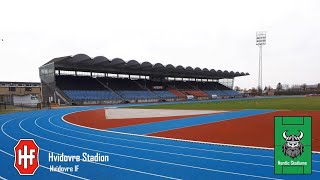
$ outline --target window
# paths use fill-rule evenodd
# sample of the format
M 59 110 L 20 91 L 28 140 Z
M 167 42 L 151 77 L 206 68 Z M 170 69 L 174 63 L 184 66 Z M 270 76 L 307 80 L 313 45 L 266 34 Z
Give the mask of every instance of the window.
M 233 89 L 234 79 L 230 78 L 232 79 L 219 79 L 219 83 L 230 88 L 231 89 Z
M 32 91 L 32 88 L 30 87 L 25 87 L 25 91 Z
M 73 75 L 74 76 L 75 75 L 75 71 L 67 71 L 61 70 L 60 73 L 60 75 Z
M 132 75 L 131 74 L 130 79 L 135 79 L 133 80 L 138 79 L 139 79 L 139 76 L 137 75 Z
M 16 91 L 16 87 L 9 87 L 9 91 Z
M 105 77 L 105 73 L 99 73 L 93 72 L 92 75 L 92 77 Z
M 37 100 L 37 96 L 34 94 L 31 95 L 31 100 Z
M 124 78 L 122 79 L 126 78 L 129 78 L 129 75 L 125 74 L 119 74 L 118 77 L 120 78 Z
M 108 77 L 115 78 L 117 78 L 117 74 L 108 73 Z
M 76 72 L 77 76 L 91 76 L 91 73 L 90 72 L 86 72 L 78 71 Z

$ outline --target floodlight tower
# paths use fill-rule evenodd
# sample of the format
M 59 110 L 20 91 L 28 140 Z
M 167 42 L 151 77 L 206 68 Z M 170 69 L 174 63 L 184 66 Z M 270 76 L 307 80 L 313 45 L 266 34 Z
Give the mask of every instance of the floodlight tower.
M 259 72 L 258 83 L 258 87 L 259 95 L 262 95 L 262 48 L 266 43 L 266 32 L 264 31 L 259 31 L 257 32 L 256 33 L 256 44 L 259 48 Z

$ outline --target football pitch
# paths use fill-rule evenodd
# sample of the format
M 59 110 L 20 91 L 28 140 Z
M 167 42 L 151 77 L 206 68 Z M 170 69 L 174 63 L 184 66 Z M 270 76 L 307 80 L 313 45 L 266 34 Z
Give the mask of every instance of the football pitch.
M 145 106 L 142 108 L 154 109 L 183 109 L 190 110 L 188 109 L 205 110 L 229 110 L 252 109 L 261 109 L 284 110 L 320 110 L 320 97 L 286 97 L 282 98 L 272 98 L 250 99 L 236 99 L 232 100 L 222 101 L 216 100 L 218 101 L 202 102 L 189 103 L 175 104 L 161 104 L 149 106 Z M 131 108 L 140 108 L 142 107 L 136 106 Z

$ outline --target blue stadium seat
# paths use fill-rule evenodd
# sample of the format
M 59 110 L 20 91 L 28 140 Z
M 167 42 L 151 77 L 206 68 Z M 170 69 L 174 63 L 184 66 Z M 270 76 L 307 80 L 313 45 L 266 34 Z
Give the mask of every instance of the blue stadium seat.
M 153 99 L 158 98 L 157 96 L 148 91 L 116 91 L 119 95 L 127 99 Z
M 154 93 L 160 97 L 163 98 L 176 98 L 177 96 L 169 91 L 163 90 L 159 91 L 153 91 L 153 93 Z
M 116 100 L 121 98 L 116 94 L 110 91 L 104 90 L 65 90 L 63 91 L 70 99 L 75 100 Z
M 229 95 L 234 96 L 238 96 L 241 94 L 239 92 L 232 90 L 224 90 L 222 91 Z

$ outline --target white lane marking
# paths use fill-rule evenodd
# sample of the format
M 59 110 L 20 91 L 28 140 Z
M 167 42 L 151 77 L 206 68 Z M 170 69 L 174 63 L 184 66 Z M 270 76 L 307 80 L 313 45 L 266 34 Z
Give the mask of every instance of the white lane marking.
M 168 144 L 155 143 L 140 141 L 131 140 L 127 139 L 104 136 L 88 133 L 83 132 L 70 129 L 62 127 L 51 122 L 51 119 L 49 119 L 49 123 L 59 128 L 64 129 L 68 131 L 71 131 L 79 133 L 86 134 L 91 136 L 95 136 L 104 138 L 109 139 L 115 139 L 119 140 L 135 142 L 142 143 L 158 145 L 163 146 L 168 146 L 185 149 L 189 149 L 203 151 L 214 152 L 232 154 L 247 156 L 261 157 L 264 158 L 275 158 L 272 156 L 255 155 L 253 154 L 239 153 L 227 151 L 210 150 L 198 148 L 193 148 L 184 146 L 166 145 Z M 73 113 L 68 113 L 61 117 L 61 120 L 68 124 L 69 124 L 83 128 L 106 132 L 110 132 L 115 133 L 128 135 L 133 136 L 137 136 L 150 138 L 154 138 L 170 140 L 177 141 L 187 142 L 204 144 L 215 145 L 230 146 L 234 147 L 249 148 L 265 150 L 273 150 L 273 148 L 258 147 L 252 146 L 233 145 L 231 144 L 211 143 L 204 142 L 198 141 L 184 140 L 182 139 L 166 138 L 149 136 L 132 134 L 128 133 L 117 132 L 113 131 L 97 129 L 79 125 L 75 124 L 69 122 L 64 119 L 65 116 Z M 311 152 L 316 154 L 320 153 L 320 152 L 314 151 Z M 320 161 L 312 160 L 312 162 L 316 162 L 316 163 L 320 162 Z M 313 170 L 311 171 L 317 172 L 317 170 Z
M 80 133 L 91 135 L 95 135 L 94 134 L 82 132 L 81 131 L 77 131 L 66 128 L 56 125 L 51 122 L 51 116 L 48 121 L 49 121 L 49 123 L 53 125 L 58 127 L 59 128 L 68 130 L 73 131 Z M 228 153 L 235 154 L 245 155 L 246 157 L 246 155 L 251 156 L 255 156 L 269 158 L 273 158 L 272 156 L 268 156 L 252 155 L 248 154 L 238 153 L 227 152 Z M 271 167 L 275 167 L 273 165 L 269 165 L 259 164 L 259 165 Z M 202 150 L 207 150 L 205 149 L 201 149 L 193 148 L 189 148 L 191 149 Z M 109 137 L 97 135 L 96 136 L 107 138 L 109 138 Z M 165 144 L 149 143 L 152 144 L 161 145 L 165 145 Z M 175 146 L 173 147 L 183 148 L 185 147 Z M 320 171 L 314 170 L 311 171 L 318 172 Z M 120 138 L 115 138 L 113 139 L 118 139 L 123 140 Z M 207 151 L 212 151 L 216 152 L 213 150 L 209 150 Z M 170 146 L 174 146 L 172 145 L 167 145 Z M 226 152 L 222 152 L 221 150 L 222 153 L 226 153 Z M 142 141 L 138 141 L 136 142 L 140 142 Z M 178 153 L 174 153 L 172 154 L 176 154 Z M 318 162 L 320 161 L 316 161 L 314 162 Z M 193 157 L 195 156 L 190 155 Z M 199 158 L 203 158 L 202 157 L 199 157 Z M 194 157 L 197 158 L 197 157 L 198 156 Z M 203 157 L 204 158 L 206 158 L 207 157 Z M 127 140 L 130 141 L 132 140 Z M 144 143 L 146 142 L 141 142 Z M 121 146 L 123 145 L 118 145 Z M 140 149 L 142 148 L 137 148 Z M 150 150 L 153 151 L 155 150 Z M 225 160 L 228 161 L 230 160 Z M 85 140 L 84 138 L 83 140 Z M 89 141 L 91 141 L 90 139 Z M 107 144 L 109 144 L 108 142 Z M 125 147 L 127 147 L 126 145 Z M 244 163 L 246 163 L 245 161 Z M 251 162 L 250 164 L 252 164 Z
M 208 124 L 214 123 L 218 122 L 229 121 L 233 119 L 248 117 L 259 115 L 261 115 L 275 112 L 277 111 L 273 111 L 269 112 L 265 112 L 257 114 L 249 115 L 238 117 L 230 118 L 222 120 L 219 120 L 211 122 L 205 122 L 198 124 L 187 126 L 186 127 L 192 127 Z M 177 128 L 168 129 L 170 130 L 174 130 L 178 129 L 185 128 L 185 127 L 175 127 Z M 150 133 L 156 133 L 165 131 L 167 130 L 159 130 L 161 131 L 156 131 Z M 240 112 L 246 110 L 251 110 L 249 109 L 243 109 L 245 110 L 233 111 L 234 112 Z M 128 125 L 130 126 L 126 126 L 123 128 L 129 127 L 138 126 L 136 125 Z M 217 115 L 215 114 L 211 114 L 213 115 L 203 115 L 206 116 L 210 116 Z M 185 117 L 188 118 L 195 118 L 193 117 Z M 249 146 L 246 148 L 250 148 L 252 146 Z M 147 124 L 151 124 L 152 122 L 150 123 L 145 123 Z M 120 130 L 123 127 L 119 127 Z M 220 114 L 221 113 L 219 113 L 216 114 Z M 140 124 L 139 124 L 137 125 L 142 125 Z M 228 113 L 227 111 L 226 113 Z M 223 112 L 222 114 L 224 114 Z M 116 129 L 115 127 L 114 129 Z M 114 132 L 116 132 L 115 130 Z
M 51 131 L 42 127 L 37 124 L 37 120 L 36 119 L 35 123 L 37 127 L 44 130 L 58 135 L 67 137 L 84 141 L 93 142 L 95 143 L 108 145 L 113 146 L 126 148 L 130 149 L 134 149 L 144 151 L 146 151 L 158 153 L 167 154 L 180 156 L 189 157 L 201 159 L 203 159 L 215 161 L 219 161 L 231 163 L 245 164 L 250 165 L 259 166 L 270 167 L 274 167 L 270 165 L 261 164 L 246 162 L 229 160 L 213 158 L 198 156 L 191 155 L 185 154 L 168 152 L 164 151 L 153 150 L 142 148 L 138 148 L 130 146 L 126 146 L 117 144 L 101 142 L 97 141 L 80 138 L 78 138 Z M 50 116 L 49 120 L 51 118 Z
M 113 137 L 105 136 L 89 133 L 84 132 L 70 129 L 66 128 L 60 126 L 55 124 L 49 120 L 49 123 L 59 128 L 69 131 L 75 132 L 92 136 L 100 137 L 102 138 L 119 140 L 131 142 L 135 142 L 139 143 L 156 145 L 163 146 L 179 148 L 183 149 L 187 149 L 203 151 L 221 153 L 233 154 L 240 155 L 249 156 L 260 157 L 269 158 L 273 158 L 273 156 L 269 156 L 259 155 L 254 154 L 240 153 L 228 151 L 222 151 L 210 149 L 194 148 L 186 146 L 179 146 L 167 144 L 157 143 L 148 142 L 142 141 L 132 140 L 124 138 L 117 138 Z M 63 121 L 74 126 L 77 126 L 83 128 L 88 129 L 105 132 L 106 133 L 112 133 L 111 131 L 98 129 L 88 127 L 75 124 L 71 123 L 68 122 L 63 119 Z M 151 136 L 138 135 L 139 136 L 147 138 L 155 138 Z M 266 149 L 261 149 L 264 150 L 268 150 Z M 133 135 L 131 134 L 130 134 L 131 136 Z M 225 145 L 228 146 L 230 145 Z
M 58 171 L 53 172 L 55 173 L 59 173 L 69 176 L 74 177 L 79 179 L 88 180 L 90 179 L 82 177 L 67 173 Z M 12 157 L 13 157 L 15 156 L 7 152 L 0 149 L 0 153 L 1 152 Z M 40 167 L 50 170 L 50 168 L 42 165 L 39 165 Z M 1 180 L 1 175 L 0 178 Z
M 10 136 L 8 136 L 8 135 L 3 129 L 4 125 L 9 122 L 20 118 L 24 118 L 24 120 L 30 118 L 40 116 L 38 115 L 34 115 L 30 116 L 26 115 L 24 117 L 24 115 L 22 116 L 18 116 L 18 117 L 7 120 L 3 125 L 2 123 L 1 130 L 3 134 L 4 134 L 8 137 L 16 141 L 18 141 L 18 140 L 13 138 Z M 56 172 L 59 173 L 73 177 L 80 179 L 86 180 L 90 180 L 89 179 L 78 176 L 77 176 L 63 172 Z M 14 156 L 7 152 L 0 149 L 1 152 L 10 156 L 14 157 Z M 48 169 L 51 169 L 45 166 L 40 165 L 40 167 L 50 170 Z
M 107 130 L 107 132 L 126 135 L 133 136 L 135 136 L 151 138 L 160 139 L 169 140 L 178 141 L 194 143 L 205 144 L 211 145 L 228 146 L 234 147 L 247 148 L 255 149 L 268 150 L 273 150 L 273 148 L 260 147 L 254 146 L 237 145 L 231 144 L 216 143 L 208 142 L 199 141 L 189 140 L 180 139 L 172 138 L 161 137 L 153 136 L 144 135 L 128 133 L 115 131 Z
M 204 170 L 214 172 L 218 172 L 228 174 L 238 175 L 243 176 L 259 178 L 266 179 L 276 179 L 278 178 L 274 178 L 262 176 L 248 174 L 238 173 L 234 172 L 226 171 L 219 170 L 206 168 L 194 166 L 185 165 L 181 164 L 174 163 L 162 161 L 148 159 L 144 158 L 140 158 L 132 156 L 125 155 L 114 153 L 109 152 L 105 152 L 88 148 L 68 144 L 53 140 L 40 136 L 34 134 L 22 128 L 21 123 L 24 121 L 20 121 L 19 125 L 20 129 L 21 129 L 27 133 L 37 137 L 43 139 L 68 146 L 75 147 L 81 149 L 83 149 L 98 152 L 102 153 L 106 153 L 119 156 L 143 160 L 156 162 L 160 163 L 173 165 L 178 166 L 191 168 L 196 169 Z M 97 163 L 95 164 L 99 164 L 101 163 Z M 106 164 L 102 164 L 100 165 L 104 165 Z
M 64 117 L 70 114 L 76 113 L 76 112 L 73 112 L 66 114 L 61 117 L 62 121 L 63 121 L 68 124 L 69 124 L 83 128 L 101 131 L 106 132 L 115 133 L 133 136 L 137 136 L 149 138 L 156 138 L 161 139 L 178 141 L 195 143 L 212 145 L 225 146 L 235 147 L 246 148 L 256 149 L 267 150 L 274 150 L 274 148 L 261 147 L 255 146 L 251 146 L 239 145 L 229 144 L 217 143 L 209 142 L 197 141 L 180 139 L 170 138 L 160 137 L 143 135 L 128 133 L 121 132 L 108 130 L 104 130 L 88 127 L 72 123 L 69 122 L 64 119 Z M 259 157 L 274 158 L 271 156 L 267 156 L 248 154 L 238 153 L 230 152 L 232 155 L 232 153 L 241 155 L 241 154 L 249 156 L 255 156 Z M 83 132 L 77 131 L 66 128 L 56 125 L 49 121 L 52 124 L 63 129 L 64 129 L 81 133 L 85 133 Z M 207 151 L 211 151 L 215 152 L 215 150 L 209 150 L 194 148 L 190 148 L 191 149 L 195 149 Z M 312 151 L 312 153 L 319 154 L 320 154 L 320 152 L 316 151 Z M 188 148 L 188 147 L 181 146 L 181 148 Z M 110 138 L 110 137 L 101 136 L 101 137 Z M 78 111 L 78 112 L 82 112 L 83 111 Z M 268 112 L 266 113 L 270 113 L 272 112 Z M 87 133 L 85 134 L 89 134 L 91 133 Z M 160 145 L 164 145 L 166 144 L 162 144 Z M 140 142 L 143 143 L 145 142 Z M 156 144 L 158 143 L 153 143 Z M 172 145 L 167 145 L 170 146 Z M 175 146 L 178 147 L 180 146 Z
M 19 124 L 20 126 L 21 121 Z
M 167 176 L 159 175 L 157 174 L 140 171 L 126 168 L 116 166 L 108 165 L 100 163 L 92 162 L 87 162 L 89 163 L 96 164 L 102 166 L 109 167 L 117 169 L 124 170 L 137 173 L 153 176 L 169 179 L 177 180 L 181 180 L 180 179 Z M 20 129 L 21 129 L 27 133 L 45 140 L 52 141 L 57 143 L 66 145 L 70 146 L 74 146 L 73 145 L 69 145 L 64 143 L 59 143 L 58 141 L 54 141 L 40 136 L 38 136 L 34 134 L 27 131 L 21 127 L 21 123 L 28 118 L 26 118 L 19 122 L 19 125 Z M 3 129 L 4 125 L 10 121 L 12 121 L 10 120 L 6 122 L 1 126 L 1 128 L 2 132 L 7 136 L 12 139 L 16 141 L 18 141 L 18 140 L 12 137 L 6 133 Z M 40 149 L 47 152 L 52 152 L 56 154 L 61 154 L 51 151 L 47 150 L 43 148 Z M 45 116 L 41 116 L 36 119 L 39 119 Z M 74 147 L 82 149 L 85 149 L 75 146 Z M 95 151 L 94 149 L 93 151 Z

